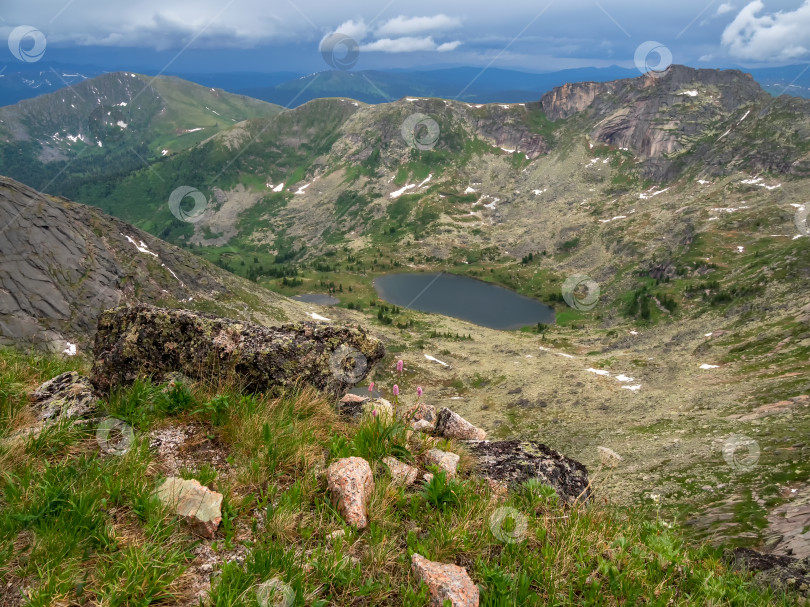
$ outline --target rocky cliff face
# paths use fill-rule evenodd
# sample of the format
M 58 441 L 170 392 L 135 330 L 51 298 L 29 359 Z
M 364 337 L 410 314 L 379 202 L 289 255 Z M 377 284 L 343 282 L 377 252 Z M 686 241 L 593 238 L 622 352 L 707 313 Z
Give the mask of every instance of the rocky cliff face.
M 0 177 L 0 330 L 0 344 L 25 343 L 44 345 L 56 351 L 71 350 L 70 344 L 88 345 L 93 338 L 98 317 L 104 309 L 136 302 L 186 302 L 186 306 L 200 300 L 214 300 L 234 290 L 233 277 L 189 253 L 167 244 L 144 232 L 90 207 L 42 194 L 8 178 Z
M 547 117 L 555 122 L 579 115 L 586 123 L 582 125 L 591 141 L 630 151 L 643 162 L 646 175 L 659 181 L 677 176 L 680 167 L 693 161 L 684 157 L 698 149 L 694 161 L 702 162 L 714 155 L 723 154 L 726 143 L 722 140 L 746 118 L 763 118 L 753 113 L 769 106 L 774 100 L 760 88 L 750 75 L 734 70 L 697 70 L 684 66 L 671 66 L 665 73 L 605 83 L 580 83 L 564 85 L 544 95 L 541 102 Z M 759 162 L 755 153 L 747 161 L 768 166 L 774 162 Z M 711 145 L 697 145 L 711 140 Z

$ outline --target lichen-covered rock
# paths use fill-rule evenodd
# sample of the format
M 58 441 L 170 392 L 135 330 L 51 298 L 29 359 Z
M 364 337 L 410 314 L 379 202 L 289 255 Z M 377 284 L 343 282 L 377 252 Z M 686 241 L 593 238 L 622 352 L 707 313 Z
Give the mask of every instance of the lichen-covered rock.
M 426 431 L 421 428 L 430 427 L 432 430 L 435 426 L 437 418 L 436 407 L 425 403 L 417 403 L 409 408 L 403 415 L 404 420 L 412 427 L 421 431 Z M 415 426 L 420 422 L 425 422 L 418 428 Z
M 389 456 L 382 460 L 389 470 L 394 484 L 409 486 L 416 482 L 417 477 L 419 473 L 419 469 L 400 461 L 393 457 Z
M 331 464 L 327 470 L 327 480 L 332 502 L 347 523 L 363 530 L 368 524 L 367 505 L 370 496 L 374 489 L 374 483 L 371 467 L 365 459 L 357 457 L 350 457 L 341 459 Z
M 486 437 L 486 432 L 482 429 L 475 426 L 456 413 L 448 408 L 442 408 L 438 414 L 435 427 L 435 431 L 438 436 L 463 440 L 484 440 Z
M 433 448 L 428 451 L 425 455 L 425 461 L 427 465 L 434 465 L 444 470 L 448 478 L 453 478 L 456 474 L 460 457 L 458 454 Z
M 507 440 L 509 441 L 470 441 L 466 443 L 471 453 L 476 460 L 478 473 L 485 478 L 504 482 L 512 488 L 534 478 L 553 487 L 563 502 L 571 504 L 581 495 L 581 500 L 590 497 L 590 490 L 588 486 L 588 472 L 584 465 L 559 453 L 537 441 Z
M 169 372 L 180 372 L 192 378 L 210 380 L 214 378 L 239 381 L 246 390 L 260 391 L 302 382 L 339 395 L 363 379 L 372 367 L 385 354 L 382 343 L 361 329 L 303 322 L 273 328 L 190 311 L 140 305 L 105 311 L 100 317 L 94 347 L 93 383 L 99 390 L 107 391 L 116 386 L 130 383 L 137 377 L 148 375 L 159 381 Z
M 434 428 L 433 424 L 426 420 L 418 420 L 413 422 L 411 426 L 413 430 L 419 432 L 427 434 L 433 432 Z
M 210 490 L 195 479 L 186 480 L 176 477 L 168 477 L 157 490 L 157 496 L 159 500 L 188 522 L 193 531 L 204 537 L 211 539 L 215 537 L 216 531 L 221 521 L 221 505 L 223 498 L 222 494 Z
M 747 548 L 737 548 L 725 551 L 725 556 L 735 570 L 753 572 L 755 581 L 764 586 L 770 587 L 778 591 L 794 591 L 805 597 L 810 599 L 810 556 L 803 559 L 797 559 L 787 556 L 761 553 L 755 550 Z
M 70 371 L 57 376 L 44 383 L 33 392 L 29 394 L 29 401 L 35 410 L 40 421 L 85 417 L 93 413 L 97 407 L 97 399 L 93 392 L 93 387 L 89 378 L 80 375 L 74 371 Z
M 412 571 L 415 579 L 425 583 L 429 589 L 431 607 L 444 607 L 445 601 L 450 600 L 452 607 L 479 607 L 479 589 L 473 582 L 464 568 L 453 564 L 447 564 L 430 561 L 421 555 L 414 553 L 412 557 Z

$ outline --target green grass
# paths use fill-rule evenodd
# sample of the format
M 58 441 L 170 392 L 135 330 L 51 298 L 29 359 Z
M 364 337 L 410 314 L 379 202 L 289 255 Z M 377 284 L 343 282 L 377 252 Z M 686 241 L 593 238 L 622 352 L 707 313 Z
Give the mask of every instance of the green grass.
M 649 511 L 623 509 L 601 501 L 567 507 L 560 504 L 553 490 L 534 480 L 500 497 L 472 473 L 471 461 L 461 445 L 442 440 L 438 446 L 461 454 L 460 475 L 451 479 L 436 470 L 431 482 L 408 488 L 393 484 L 380 460 L 388 455 L 419 464 L 431 441 L 409 439 L 402 424 L 374 416 L 355 425 L 340 421 L 331 401 L 311 389 L 294 389 L 280 395 L 246 394 L 229 385 L 159 385 L 143 380 L 113 393 L 103 408 L 134 425 L 136 441 L 122 457 L 102 452 L 94 439 L 95 425 L 56 424 L 43 430 L 38 437 L 0 443 L 0 578 L 15 591 L 28 588 L 24 604 L 168 605 L 195 600 L 195 546 L 208 542 L 216 558 L 208 599 L 212 605 L 257 605 L 257 585 L 275 578 L 285 585 L 294 605 L 377 605 L 428 606 L 428 591 L 410 575 L 410 556 L 416 552 L 432 560 L 462 564 L 479 587 L 482 605 L 791 605 L 791 600 L 756 588 L 749 579 L 729 571 L 716 550 L 686 543 L 682 536 Z M 158 503 L 153 494 L 166 464 L 149 444 L 148 431 L 189 423 L 204 428 L 203 435 L 223 459 L 180 462 L 180 475 L 195 478 L 224 494 L 223 521 L 214 541 L 197 538 Z M 351 455 L 367 457 L 374 469 L 375 487 L 368 506 L 370 526 L 361 532 L 346 526 L 330 501 L 323 470 L 334 460 Z M 26 392 L 49 375 L 70 367 L 83 368 L 80 361 L 0 350 L 0 379 L 6 404 L 18 428 L 27 418 L 23 412 Z M 342 538 L 327 539 L 328 534 L 343 529 Z M 244 559 L 232 558 L 237 548 Z

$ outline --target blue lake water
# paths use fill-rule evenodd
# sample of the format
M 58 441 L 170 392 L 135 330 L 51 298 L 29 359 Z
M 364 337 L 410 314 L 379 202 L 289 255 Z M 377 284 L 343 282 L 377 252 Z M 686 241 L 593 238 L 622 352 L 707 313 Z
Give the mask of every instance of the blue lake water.
M 454 317 L 493 329 L 505 330 L 518 328 L 539 323 L 552 324 L 555 319 L 554 308 L 505 288 L 472 278 L 444 273 L 403 273 L 385 275 L 375 279 L 374 286 L 380 298 L 394 305 Z

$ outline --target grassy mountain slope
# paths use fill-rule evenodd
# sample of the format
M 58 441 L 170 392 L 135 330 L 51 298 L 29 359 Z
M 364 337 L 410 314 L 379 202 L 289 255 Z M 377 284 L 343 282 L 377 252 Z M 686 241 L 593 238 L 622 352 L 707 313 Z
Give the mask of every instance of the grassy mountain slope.
M 84 81 L 64 89 L 0 109 L 0 171 L 36 187 L 70 196 L 81 183 L 93 183 L 142 168 L 162 156 L 190 148 L 219 131 L 247 119 L 277 114 L 281 108 L 257 100 L 204 87 L 172 77 L 161 76 L 154 78 L 122 72 L 108 74 Z

